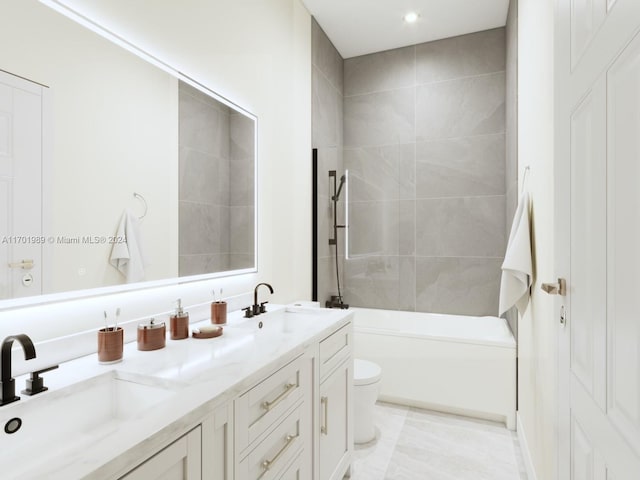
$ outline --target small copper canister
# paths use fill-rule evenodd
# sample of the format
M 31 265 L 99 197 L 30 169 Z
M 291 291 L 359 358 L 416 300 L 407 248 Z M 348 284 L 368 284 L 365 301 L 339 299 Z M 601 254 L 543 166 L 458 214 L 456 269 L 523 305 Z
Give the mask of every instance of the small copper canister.
M 155 321 L 152 317 L 149 323 L 138 324 L 137 335 L 137 348 L 141 351 L 149 351 L 164 348 L 166 343 L 166 327 L 164 322 L 160 323 L 155 323 Z

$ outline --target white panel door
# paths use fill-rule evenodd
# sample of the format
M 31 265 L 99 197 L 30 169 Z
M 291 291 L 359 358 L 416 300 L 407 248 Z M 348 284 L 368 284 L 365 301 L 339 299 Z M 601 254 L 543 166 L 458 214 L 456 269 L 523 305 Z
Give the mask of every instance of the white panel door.
M 42 105 L 43 87 L 28 81 L 0 71 L 0 300 L 42 294 L 42 251 L 45 240 L 42 229 L 42 117 Z
M 559 329 L 559 388 L 560 394 L 558 480 L 639 480 L 640 474 L 640 1 L 634 0 L 557 0 L 556 48 L 556 167 L 557 243 L 556 262 L 559 276 L 567 278 L 568 296 L 558 299 L 558 316 L 566 312 L 567 324 Z

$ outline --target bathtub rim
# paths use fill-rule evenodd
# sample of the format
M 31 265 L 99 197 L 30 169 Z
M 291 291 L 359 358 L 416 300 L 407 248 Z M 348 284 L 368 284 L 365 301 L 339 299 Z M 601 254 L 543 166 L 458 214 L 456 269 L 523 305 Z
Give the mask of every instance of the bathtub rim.
M 355 314 L 353 323 L 355 331 L 368 334 L 388 336 L 407 337 L 421 339 L 426 339 L 443 342 L 451 342 L 510 349 L 516 349 L 517 343 L 510 328 L 506 319 L 500 317 L 488 316 L 471 316 L 455 314 L 449 314 L 422 312 L 415 312 L 398 310 L 375 309 L 364 307 L 352 307 Z M 436 334 L 425 332 L 417 332 L 413 330 L 404 330 L 396 328 L 387 328 L 376 326 L 359 325 L 357 312 L 399 312 L 406 315 L 423 315 L 439 317 L 447 317 L 445 316 L 476 318 L 480 319 L 487 318 L 500 321 L 506 329 L 509 334 L 508 338 L 497 339 Z

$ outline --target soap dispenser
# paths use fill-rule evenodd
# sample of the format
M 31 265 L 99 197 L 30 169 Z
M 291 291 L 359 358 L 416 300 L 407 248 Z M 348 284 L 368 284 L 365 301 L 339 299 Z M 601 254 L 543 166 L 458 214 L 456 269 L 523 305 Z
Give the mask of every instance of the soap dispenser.
M 174 313 L 170 318 L 170 339 L 175 340 L 185 339 L 189 337 L 189 314 L 183 311 L 181 304 L 181 299 L 177 299 L 176 305 L 176 309 Z

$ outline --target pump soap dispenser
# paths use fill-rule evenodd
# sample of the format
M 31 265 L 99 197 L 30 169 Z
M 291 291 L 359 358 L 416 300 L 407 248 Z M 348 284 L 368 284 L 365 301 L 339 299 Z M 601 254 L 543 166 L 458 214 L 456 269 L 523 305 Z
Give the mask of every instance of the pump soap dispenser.
M 175 312 L 170 318 L 170 339 L 175 340 L 185 339 L 189 337 L 189 314 L 183 311 L 181 304 L 181 299 L 177 299 Z

